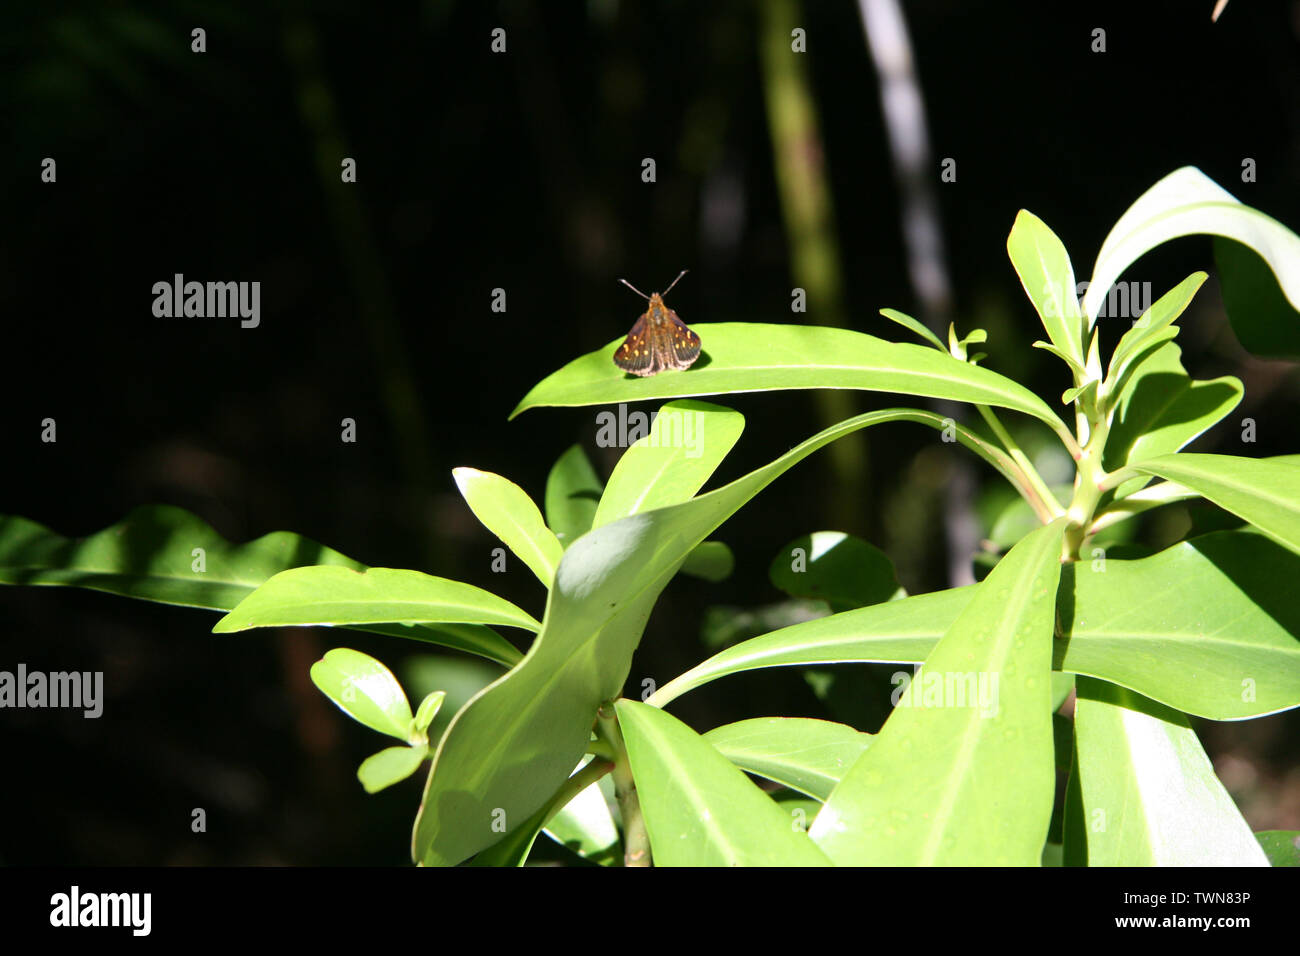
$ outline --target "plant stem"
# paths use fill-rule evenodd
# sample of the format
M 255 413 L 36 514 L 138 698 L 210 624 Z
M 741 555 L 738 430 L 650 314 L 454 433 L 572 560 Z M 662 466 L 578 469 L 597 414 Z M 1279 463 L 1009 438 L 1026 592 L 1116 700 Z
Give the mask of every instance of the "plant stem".
M 599 758 L 595 758 L 588 762 L 586 766 L 571 776 L 552 798 L 544 814 L 545 825 L 561 810 L 582 792 L 612 770 L 613 765 L 610 761 Z
M 1047 486 L 1037 471 L 1000 421 L 991 407 L 984 405 L 976 405 L 978 410 L 1008 453 L 1016 463 L 1033 492 L 1050 511 L 1050 517 L 1045 518 L 1045 524 L 1064 513 L 1064 509 Z
M 1078 561 L 1080 547 L 1089 533 L 1099 501 L 1107 488 L 1107 480 L 1114 477 L 1106 473 L 1102 463 L 1102 457 L 1110 428 L 1109 423 L 1104 418 L 1092 423 L 1092 427 L 1082 454 L 1078 461 L 1078 471 L 1073 498 L 1067 513 L 1070 523 L 1065 535 L 1063 560 Z
M 625 745 L 617 719 L 613 700 L 602 703 L 596 715 L 601 737 L 612 746 L 615 756 L 613 771 L 616 797 L 618 801 L 624 829 L 624 866 L 647 867 L 651 865 L 650 844 Z

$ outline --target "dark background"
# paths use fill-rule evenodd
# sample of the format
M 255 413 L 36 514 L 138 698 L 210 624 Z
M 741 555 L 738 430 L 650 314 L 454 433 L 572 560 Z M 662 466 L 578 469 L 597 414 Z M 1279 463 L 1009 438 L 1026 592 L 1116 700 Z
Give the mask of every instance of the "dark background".
M 919 310 L 905 267 L 897 190 L 858 9 L 851 1 L 791 4 L 790 16 L 808 32 L 805 58 L 829 194 L 844 303 L 839 314 L 790 314 L 791 245 L 775 174 L 759 35 L 777 14 L 749 3 L 104 3 L 16 5 L 3 23 L 3 224 L 0 245 L 5 371 L 0 386 L 0 508 L 78 537 L 109 526 L 137 505 L 164 501 L 196 512 L 232 541 L 291 529 L 374 566 L 411 567 L 489 587 L 540 616 L 545 594 L 524 567 L 490 573 L 491 539 L 458 498 L 449 470 L 465 464 L 506 475 L 540 500 L 552 461 L 580 441 L 607 475 L 614 451 L 594 448 L 596 408 L 533 410 L 508 423 L 509 410 L 545 374 L 625 333 L 644 305 L 615 279 L 652 291 L 690 268 L 669 301 L 685 321 L 834 321 L 889 337 L 904 337 L 877 309 Z M 215 615 L 71 589 L 0 588 L 0 668 L 105 670 L 106 714 L 95 722 L 61 710 L 0 715 L 0 863 L 403 863 L 423 775 L 368 798 L 354 768 L 383 741 L 337 712 L 307 681 L 310 662 L 340 643 L 376 654 L 416 687 L 483 680 L 488 672 L 378 637 L 310 631 L 210 635 Z M 1016 210 L 1032 209 L 1062 237 L 1083 280 L 1110 225 L 1143 190 L 1177 167 L 1194 164 L 1244 201 L 1300 228 L 1300 3 L 1233 1 L 1215 25 L 1210 2 L 985 5 L 925 0 L 905 3 L 927 114 L 958 326 L 989 328 L 988 365 L 1053 398 L 1068 385 L 1056 360 L 1028 345 L 1042 333 L 1004 252 Z M 822 527 L 857 533 L 888 550 L 910 592 L 946 587 L 942 500 L 947 464 L 929 431 L 896 427 L 860 441 L 866 464 L 852 514 L 833 510 L 835 475 L 825 453 L 797 467 L 718 532 L 737 554 L 736 574 L 719 585 L 681 577 L 663 595 L 631 671 L 628 694 L 647 676 L 661 683 L 708 654 L 698 634 L 707 607 L 774 602 L 766 566 L 784 541 Z M 1248 386 L 1242 408 L 1194 447 L 1249 455 L 1293 452 L 1299 391 L 1292 364 L 1252 360 L 1235 341 L 1212 277 L 1182 322 L 1183 363 L 1197 378 L 1236 373 Z M 1196 724 L 1253 829 L 1300 828 L 1300 774 L 1293 714 L 1236 724 Z M 701 731 L 724 721 L 778 713 L 835 716 L 794 670 L 731 677 L 673 707 Z M 725 481 L 768 461 L 826 424 L 810 392 L 727 396 L 748 418 L 747 432 L 714 481 Z M 192 279 L 261 281 L 262 326 L 243 330 L 236 319 L 155 319 L 151 286 L 179 272 Z M 1162 292 L 1196 269 L 1214 270 L 1209 239 L 1185 238 L 1143 259 L 1128 275 Z M 1153 545 L 1177 540 L 1192 519 L 1175 507 L 1143 521 L 1139 535 Z M 1259 444 L 1242 450 L 1236 418 L 1257 419 Z M 852 393 L 853 410 L 897 404 L 886 395 Z M 357 158 L 358 183 L 339 183 L 341 157 Z M 957 159 L 957 182 L 937 182 L 941 157 Z M 357 419 L 358 443 L 339 441 L 341 418 Z M 208 810 L 208 833 L 190 833 L 193 807 Z M 207 29 L 207 53 L 190 52 L 191 28 Z M 507 30 L 507 53 L 490 53 L 490 30 Z M 44 417 L 57 419 L 58 443 L 40 443 Z M 1241 183 L 1242 158 L 1258 161 L 1258 183 Z M 1090 52 L 1092 28 L 1107 29 L 1107 53 Z M 57 184 L 39 181 L 45 156 L 57 159 Z M 657 183 L 641 182 L 642 158 L 656 158 Z M 507 290 L 506 313 L 489 310 L 494 287 Z

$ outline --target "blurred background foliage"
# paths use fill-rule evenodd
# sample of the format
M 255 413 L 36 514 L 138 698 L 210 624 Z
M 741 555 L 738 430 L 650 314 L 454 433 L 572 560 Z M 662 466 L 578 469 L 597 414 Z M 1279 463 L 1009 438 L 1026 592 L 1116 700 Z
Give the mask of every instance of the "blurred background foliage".
M 653 290 L 689 267 L 671 302 L 685 321 L 827 322 L 898 338 L 880 307 L 933 316 L 910 282 L 899 188 L 858 6 L 852 2 L 394 2 L 73 2 L 9 9 L 3 30 L 4 223 L 0 236 L 0 302 L 5 314 L 1 507 L 77 536 L 109 526 L 137 504 L 165 501 L 197 512 L 232 541 L 292 529 L 372 565 L 417 568 L 489 587 L 540 616 L 544 594 L 522 565 L 491 573 L 492 540 L 458 497 L 449 470 L 465 464 L 507 475 L 540 500 L 551 463 L 577 441 L 606 475 L 618 450 L 595 448 L 596 408 L 533 411 L 507 424 L 508 410 L 543 375 L 626 332 L 643 307 L 616 278 Z M 71 590 L 0 588 L 0 667 L 105 670 L 106 712 L 95 722 L 66 712 L 4 712 L 0 863 L 403 863 L 422 776 L 367 798 L 353 774 L 377 743 L 311 687 L 307 669 L 329 646 L 356 646 L 393 666 L 415 700 L 434 687 L 449 689 L 446 718 L 494 669 L 363 634 L 302 630 L 211 636 L 212 615 Z M 1233 2 L 1214 26 L 1207 2 L 973 5 L 949 0 L 904 3 L 926 115 L 953 316 L 961 329 L 988 328 L 987 364 L 1055 399 L 1067 385 L 1058 362 L 1028 344 L 1041 333 L 1004 250 L 1016 210 L 1030 208 L 1061 235 L 1083 279 L 1109 226 L 1145 188 L 1176 167 L 1193 163 L 1244 201 L 1300 229 L 1300 2 Z M 738 565 L 721 584 L 680 577 L 662 597 L 632 669 L 627 693 L 667 680 L 725 642 L 809 611 L 770 584 L 767 567 L 784 543 L 818 529 L 851 532 L 884 550 L 911 594 L 948 586 L 955 451 L 929 430 L 894 427 L 802 464 L 721 529 Z M 1251 359 L 1233 337 L 1213 278 L 1183 320 L 1183 363 L 1197 378 L 1236 373 L 1248 387 L 1239 413 L 1198 441 L 1197 449 L 1256 455 L 1294 452 L 1300 390 L 1292 364 Z M 837 717 L 876 730 L 889 669 L 874 675 L 755 671 L 686 697 L 673 709 L 701 731 L 728 720 L 773 714 Z M 1197 723 L 1220 773 L 1255 829 L 1300 828 L 1295 714 L 1236 724 Z M 899 403 L 879 394 L 801 392 L 732 397 L 749 428 L 716 480 L 725 481 L 770 460 L 836 416 Z M 151 285 L 173 277 L 262 282 L 262 324 L 153 318 Z M 1212 260 L 1210 239 L 1192 237 L 1148 255 L 1129 275 L 1159 294 Z M 968 491 L 980 541 L 996 553 L 1017 521 L 1005 488 L 977 466 Z M 1216 517 L 1171 507 L 1142 519 L 1135 537 L 1155 548 Z M 807 53 L 796 59 L 782 49 L 790 23 L 806 30 Z M 1233 421 L 1256 418 L 1258 443 L 1243 447 Z M 339 183 L 341 158 L 357 159 L 358 183 Z M 38 441 L 42 418 L 58 420 L 58 444 Z M 793 287 L 808 288 L 808 313 L 790 313 Z M 938 183 L 940 159 L 956 159 L 957 182 Z M 342 418 L 358 421 L 359 442 L 339 442 Z M 57 185 L 38 180 L 45 156 L 57 159 Z M 207 833 L 190 832 L 192 808 L 208 811 Z M 1258 182 L 1240 182 L 1244 157 L 1258 161 Z M 190 52 L 193 28 L 207 30 L 207 53 Z M 1093 28 L 1107 30 L 1107 53 L 1090 52 Z M 507 52 L 491 53 L 490 31 L 506 30 Z M 490 311 L 493 288 L 506 289 L 507 312 Z M 641 181 L 644 158 L 656 159 L 657 182 Z

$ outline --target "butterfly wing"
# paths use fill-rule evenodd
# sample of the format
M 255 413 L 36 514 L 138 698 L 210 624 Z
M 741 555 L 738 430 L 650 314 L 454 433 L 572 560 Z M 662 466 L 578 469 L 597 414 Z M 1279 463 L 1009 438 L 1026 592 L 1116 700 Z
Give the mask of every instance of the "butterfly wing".
M 650 310 L 639 318 L 624 341 L 614 353 L 613 360 L 617 367 L 631 374 L 642 377 L 652 376 L 666 370 L 683 370 L 693 364 L 700 354 L 701 340 L 672 310 L 665 309 L 656 301 Z
M 652 368 L 654 356 L 653 351 L 646 335 L 646 316 L 642 315 L 635 323 L 625 340 L 616 350 L 613 356 L 613 363 L 624 371 L 637 376 L 646 376 L 654 374 L 658 369 Z
M 673 363 L 665 367 L 677 369 L 685 369 L 691 366 L 699 356 L 701 349 L 701 341 L 698 335 L 689 328 L 677 315 L 674 310 L 668 310 L 668 330 L 671 334 Z

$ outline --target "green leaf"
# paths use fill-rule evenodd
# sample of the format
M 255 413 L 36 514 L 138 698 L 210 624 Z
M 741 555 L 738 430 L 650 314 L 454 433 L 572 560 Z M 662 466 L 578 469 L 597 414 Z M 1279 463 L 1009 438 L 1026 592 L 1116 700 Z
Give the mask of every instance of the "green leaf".
M 1245 531 L 1224 531 L 1182 542 L 1150 557 L 1133 561 L 1080 562 L 1068 568 L 1063 576 L 1060 616 L 1063 631 L 1056 652 L 1060 668 L 1127 687 L 1179 710 L 1212 719 L 1227 720 L 1261 716 L 1300 705 L 1300 608 L 1294 601 L 1295 580 L 1300 579 L 1300 558 L 1262 536 Z
M 1104 465 L 1109 470 L 1115 470 L 1129 463 L 1177 452 L 1224 418 L 1239 404 L 1244 391 L 1241 381 L 1231 376 L 1199 382 L 1187 375 L 1181 363 L 1179 346 L 1171 342 L 1160 347 L 1141 364 L 1118 400 L 1111 431 L 1104 450 Z M 1144 486 L 1149 479 L 1138 478 L 1117 487 L 1115 497 L 1122 498 Z
M 551 809 L 549 805 L 541 808 L 520 825 L 513 827 L 501 841 L 477 854 L 470 863 L 470 867 L 524 867 L 531 851 Z
M 1267 866 L 1265 854 L 1218 778 L 1185 716 L 1127 690 L 1095 680 L 1079 680 L 1075 719 L 1078 776 L 1087 866 Z
M 721 581 L 729 577 L 734 569 L 734 557 L 731 550 L 725 543 L 717 541 L 706 541 L 695 548 L 687 557 L 681 568 L 682 573 L 713 582 Z
M 653 860 L 657 866 L 827 866 L 831 864 L 806 835 L 794 828 L 787 813 L 690 728 L 672 716 L 637 702 L 619 699 L 616 708 L 650 841 Z
M 603 786 L 611 779 L 607 776 L 579 793 L 548 822 L 544 831 L 551 839 L 592 862 L 607 866 L 622 862 L 622 850 L 619 836 Z
M 775 586 L 791 596 L 825 600 L 837 611 L 888 601 L 905 594 L 898 582 L 892 561 L 881 550 L 857 537 L 836 531 L 821 531 L 794 539 L 780 550 L 770 565 L 769 576 Z
M 897 310 L 885 308 L 880 310 L 880 314 L 903 326 L 942 352 L 947 353 L 948 349 L 943 344 L 935 333 L 918 320 Z
M 651 399 L 802 388 L 848 388 L 938 397 L 1013 409 L 1040 419 L 1060 433 L 1065 427 L 1042 399 L 1009 378 L 918 345 L 890 342 L 859 332 L 831 327 L 749 323 L 708 323 L 692 326 L 702 338 L 709 360 L 683 372 L 629 379 L 610 360 L 611 348 L 621 339 L 571 362 L 536 385 L 517 406 L 511 417 L 534 407 L 598 405 Z
M 1271 830 L 1273 831 L 1259 831 L 1255 835 L 1271 866 L 1278 867 L 1300 867 L 1300 831 Z
M 781 788 L 768 794 L 790 821 L 792 828 L 805 833 L 821 808 L 822 802 L 788 788 Z
M 734 446 L 744 427 L 744 417 L 737 412 L 714 404 L 688 400 L 667 403 L 656 414 L 648 435 L 631 445 L 615 466 L 597 508 L 593 523 L 596 528 L 627 516 L 686 501 L 695 495 Z
M 1278 221 L 1242 203 L 1193 166 L 1178 169 L 1155 184 L 1120 217 L 1102 245 L 1082 307 L 1091 327 L 1111 286 L 1130 265 L 1148 251 L 1172 239 L 1193 234 L 1211 234 L 1233 239 L 1252 248 L 1265 260 L 1293 308 L 1300 307 L 1300 238 Z
M 581 446 L 576 444 L 565 451 L 552 468 L 548 476 L 545 495 L 545 507 L 547 523 L 565 548 L 590 529 L 603 488 L 600 480 Z
M 1051 647 L 1064 518 L 1023 538 L 976 589 L 974 597 L 928 657 L 877 736 L 830 795 L 809 834 L 837 865 L 1039 865 L 1052 812 L 1054 781 L 1051 712 Z
M 1039 340 L 1032 343 L 1032 347 L 1039 348 L 1049 352 L 1057 357 L 1067 364 L 1071 369 L 1073 373 L 1081 376 L 1087 373 L 1082 360 L 1073 357 L 1059 349 L 1053 344 Z
M 543 628 L 521 664 L 478 694 L 457 714 L 439 744 L 413 837 L 413 857 L 429 865 L 454 865 L 502 838 L 492 827 L 494 809 L 506 810 L 508 820 L 525 820 L 551 796 L 585 751 L 599 703 L 620 695 L 631 665 L 631 658 L 657 597 L 688 555 L 709 534 L 778 476 L 829 442 L 867 426 L 901 420 L 943 421 L 936 415 L 903 409 L 873 412 L 843 421 L 807 440 L 772 463 L 718 489 L 676 505 L 632 515 L 589 532 L 567 549 L 550 592 Z
M 838 663 L 860 663 L 921 662 L 934 647 L 944 630 L 955 620 L 974 594 L 974 585 L 901 599 L 795 624 L 727 648 L 659 688 L 646 702 L 661 707 L 691 690 L 725 676 L 759 668 Z
M 1223 304 L 1237 338 L 1246 350 L 1259 357 L 1294 361 L 1300 358 L 1300 315 L 1283 294 L 1268 264 L 1250 247 L 1229 239 L 1216 237 L 1214 241 L 1214 252 Z
M 468 584 L 404 569 L 371 568 L 363 572 L 334 567 L 320 566 L 294 569 L 277 574 L 242 601 L 213 627 L 214 633 L 227 633 L 255 627 L 283 626 L 442 622 L 491 624 L 539 630 L 538 622 L 515 605 L 489 592 Z
M 359 766 L 357 776 L 367 793 L 373 794 L 405 779 L 415 773 L 428 754 L 428 745 L 423 743 L 413 746 L 401 746 L 389 747 L 370 756 Z
M 202 519 L 173 506 L 155 505 L 134 509 L 120 522 L 86 538 L 70 539 L 25 518 L 0 516 L 0 584 L 76 586 L 161 603 L 230 611 L 276 573 L 306 565 L 328 565 L 364 571 L 366 565 L 290 532 L 275 532 L 241 545 L 230 544 Z M 451 647 L 511 665 L 522 657 L 519 651 L 488 627 L 477 625 L 396 626 L 370 625 L 359 629 Z
M 528 495 L 516 484 L 500 476 L 470 468 L 460 467 L 452 471 L 459 490 L 476 517 L 519 558 L 526 564 L 546 587 L 550 587 L 563 550 L 558 538 L 546 525 L 539 510 Z
M 372 729 L 408 743 L 412 742 L 412 715 L 405 693 L 389 669 L 377 660 L 361 652 L 346 648 L 337 648 L 327 652 L 322 659 L 313 664 L 310 671 L 311 680 L 332 702 L 352 718 Z
M 1036 309 L 1051 342 L 1072 364 L 1084 365 L 1083 326 L 1077 297 L 1075 277 L 1069 257 L 1059 238 L 1037 217 L 1025 210 L 1020 210 L 1007 240 L 1008 254 L 1026 292 Z
M 844 724 L 808 718 L 770 717 L 745 720 L 721 726 L 703 735 L 705 740 L 727 759 L 740 768 L 824 801 L 849 768 L 871 743 L 873 737 Z
M 287 532 L 275 532 L 241 545 L 231 545 L 203 520 L 179 508 L 163 505 L 135 508 L 121 522 L 80 540 L 64 537 L 35 522 L 17 516 L 0 516 L 0 581 L 9 584 L 75 586 L 162 603 L 228 611 L 276 572 L 302 565 L 336 565 L 360 570 L 364 565 L 319 544 Z
M 446 697 L 446 691 L 438 690 L 427 695 L 421 703 L 415 715 L 413 726 L 416 731 L 424 732 L 428 729 L 441 707 Z
M 1107 377 L 1108 382 L 1118 382 L 1128 364 L 1153 344 L 1158 337 L 1180 316 L 1208 276 L 1203 272 L 1196 272 L 1151 305 L 1121 337 L 1112 356 Z
M 1161 456 L 1130 464 L 1135 470 L 1161 477 L 1190 489 L 1255 526 L 1278 542 L 1295 551 L 1300 551 L 1300 465 L 1235 456 L 1181 453 Z
M 1090 390 L 1095 391 L 1098 384 L 1096 380 L 1090 380 L 1082 385 L 1070 388 L 1063 392 L 1061 398 L 1062 404 L 1068 405 L 1072 403 L 1082 395 Z M 1084 401 L 1095 400 L 1094 396 Z
M 1054 669 L 1109 680 L 1196 716 L 1219 720 L 1257 717 L 1300 706 L 1300 616 L 1293 598 L 1295 581 L 1300 578 L 1300 558 L 1256 533 L 1226 530 L 1195 538 L 1143 559 L 1068 564 L 1063 566 L 1058 611 L 1060 638 L 1054 644 Z M 659 707 L 719 677 L 765 667 L 851 663 L 913 663 L 923 661 L 970 601 L 975 591 L 971 586 L 906 598 L 793 625 L 725 649 L 660 688 L 647 702 Z

